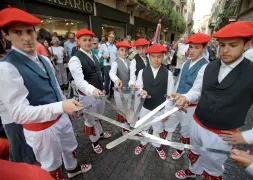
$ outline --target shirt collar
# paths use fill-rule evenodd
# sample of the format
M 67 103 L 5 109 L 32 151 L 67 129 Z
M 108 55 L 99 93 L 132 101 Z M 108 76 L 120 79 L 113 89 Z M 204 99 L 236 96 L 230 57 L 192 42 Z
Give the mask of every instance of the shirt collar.
M 117 57 L 124 62 L 127 60 L 120 57 Z
M 153 72 L 156 71 L 158 71 L 160 69 L 161 65 L 157 68 L 156 69 L 152 67 L 154 66 L 151 65 L 151 68 Z
M 231 64 L 227 65 L 221 60 L 221 67 L 229 67 L 230 69 L 234 69 L 237 65 L 241 63 L 244 58 L 243 54 L 241 57 L 236 60 L 236 61 Z
M 17 51 L 30 59 L 34 61 L 36 61 L 36 60 L 38 57 L 37 51 L 36 53 L 35 51 L 36 55 L 34 56 L 30 55 L 20 50 L 13 46 L 12 45 L 12 49 Z
M 92 53 L 91 52 L 89 53 L 85 51 L 81 48 L 80 49 L 81 51 L 87 55 L 87 56 L 92 57 Z
M 194 64 L 201 60 L 201 59 L 205 57 L 203 56 L 200 57 L 200 58 L 195 61 L 192 61 L 191 59 L 191 64 Z

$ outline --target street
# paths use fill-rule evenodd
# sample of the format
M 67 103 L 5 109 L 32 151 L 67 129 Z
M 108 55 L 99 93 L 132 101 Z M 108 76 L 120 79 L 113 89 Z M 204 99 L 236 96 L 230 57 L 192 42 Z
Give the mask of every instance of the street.
M 103 149 L 103 153 L 99 155 L 95 154 L 87 137 L 84 137 L 83 132 L 83 120 L 81 119 L 72 122 L 77 138 L 79 144 L 78 149 L 78 154 L 77 154 L 79 163 L 92 163 L 92 168 L 88 173 L 72 178 L 75 180 L 121 180 L 176 180 L 174 173 L 178 170 L 188 168 L 188 161 L 186 153 L 182 159 L 176 161 L 171 158 L 171 155 L 174 150 L 170 147 L 166 147 L 167 159 L 165 160 L 160 159 L 154 148 L 149 144 L 139 156 L 134 155 L 134 150 L 138 143 L 138 142 L 130 140 L 110 150 L 105 147 L 108 142 L 115 139 L 121 135 L 121 129 L 104 121 L 103 126 L 104 130 L 109 131 L 112 135 L 111 139 L 101 140 L 101 144 Z M 225 172 L 223 178 L 226 180 L 248 180 L 252 179 L 239 166 L 230 160 L 229 159 L 225 165 Z M 242 130 L 250 129 L 253 125 L 253 106 L 247 115 L 246 125 L 242 127 Z M 109 106 L 106 106 L 105 115 L 106 116 L 114 119 L 116 114 Z M 180 133 L 179 135 L 179 127 L 173 135 L 173 141 L 179 141 Z M 249 150 L 253 151 L 253 146 L 246 145 L 248 146 L 238 146 L 239 149 Z M 200 180 L 201 176 L 196 179 Z

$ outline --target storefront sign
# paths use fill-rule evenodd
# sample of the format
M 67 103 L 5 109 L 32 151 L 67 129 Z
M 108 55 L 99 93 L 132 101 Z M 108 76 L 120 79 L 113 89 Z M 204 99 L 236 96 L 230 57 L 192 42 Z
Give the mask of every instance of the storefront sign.
M 93 7 L 94 2 L 91 0 L 36 0 L 38 1 L 50 4 L 52 4 L 63 7 L 70 9 L 76 10 L 91 14 L 94 14 L 94 5 Z

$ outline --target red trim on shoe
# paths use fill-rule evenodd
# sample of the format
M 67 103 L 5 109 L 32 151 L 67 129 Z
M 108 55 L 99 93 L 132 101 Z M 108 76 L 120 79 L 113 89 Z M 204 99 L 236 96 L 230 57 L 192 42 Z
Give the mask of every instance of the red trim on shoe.
M 143 150 L 145 146 L 141 144 L 135 148 L 135 155 L 139 155 Z M 141 146 L 142 146 L 142 147 L 141 148 Z
M 166 154 L 163 149 L 159 150 L 156 148 L 156 150 L 158 153 L 161 159 L 165 160 L 167 158 Z
M 192 173 L 189 169 L 185 170 L 180 170 L 175 173 L 176 178 L 181 179 L 192 178 L 196 178 L 196 174 Z
M 181 158 L 185 152 L 186 151 L 182 151 L 180 154 L 177 150 L 173 152 L 172 155 L 172 159 L 177 160 Z
M 111 136 L 111 134 L 107 132 L 104 132 L 102 138 L 110 138 Z
M 93 149 L 95 153 L 100 154 L 102 153 L 102 149 L 100 145 L 99 144 L 95 146 L 92 144 Z

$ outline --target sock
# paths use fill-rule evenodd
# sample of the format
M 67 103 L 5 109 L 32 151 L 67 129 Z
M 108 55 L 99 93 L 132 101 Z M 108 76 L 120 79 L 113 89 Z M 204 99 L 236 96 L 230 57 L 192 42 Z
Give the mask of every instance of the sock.
M 140 144 L 139 147 L 144 148 L 145 146 L 146 145 Z
M 177 149 L 176 151 L 180 154 L 182 154 L 183 150 L 181 150 Z
M 104 135 L 104 133 L 102 133 L 101 132 L 100 137 L 103 137 Z
M 162 146 L 158 147 L 155 148 L 159 151 L 163 150 Z
M 185 174 L 188 175 L 196 175 L 193 173 L 188 169 L 186 171 L 185 169 Z
M 95 148 L 98 144 L 98 141 L 92 143 L 94 146 Z

